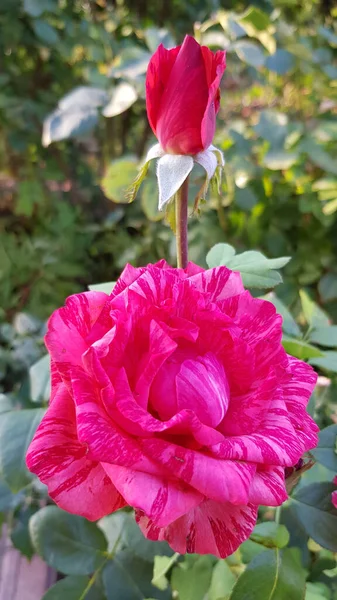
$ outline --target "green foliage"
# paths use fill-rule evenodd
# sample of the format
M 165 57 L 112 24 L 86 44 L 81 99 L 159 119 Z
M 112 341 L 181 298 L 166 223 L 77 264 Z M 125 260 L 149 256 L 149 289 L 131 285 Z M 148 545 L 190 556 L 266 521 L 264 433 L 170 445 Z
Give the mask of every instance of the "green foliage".
M 280 274 L 274 269 L 281 268 L 289 262 L 290 257 L 285 257 L 274 259 L 267 259 L 262 253 L 254 251 L 247 251 L 241 254 L 237 255 L 235 249 L 228 244 L 217 244 L 211 249 L 206 258 L 207 263 L 210 268 L 218 266 L 226 266 L 234 271 L 240 271 L 243 283 L 246 287 L 259 288 L 271 288 L 282 282 Z
M 337 424 L 328 426 L 320 432 L 319 437 L 319 442 L 317 447 L 311 452 L 318 462 L 319 462 L 328 468 L 337 473 Z
M 33 544 L 36 551 L 50 566 L 66 574 L 73 575 L 83 575 L 90 574 L 103 564 L 107 547 L 106 539 L 98 527 L 84 518 L 69 514 L 54 506 L 46 506 L 34 514 L 30 521 L 30 531 Z
M 298 519 L 311 538 L 320 545 L 334 552 L 337 552 L 337 510 L 332 504 L 331 498 L 332 492 L 337 488 L 331 483 L 327 482 L 325 483 L 313 483 L 300 489 L 294 496 L 292 507 L 295 512 Z
M 32 480 L 33 476 L 28 470 L 25 464 L 25 458 L 26 452 L 36 430 L 44 414 L 44 409 L 35 409 L 16 411 L 9 411 L 1 415 L 0 428 L 0 474 L 4 481 L 14 493 L 18 492 Z
M 260 600 L 263 598 L 270 600 L 283 600 L 287 598 L 290 600 L 302 600 L 305 592 L 305 572 L 302 567 L 296 550 L 292 549 L 288 549 L 281 551 L 276 549 L 264 552 L 255 557 L 238 580 L 229 599 L 232 600 Z
M 49 589 L 43 597 L 42 600 L 60 600 L 61 597 L 64 600 L 105 600 L 105 596 L 102 592 L 96 585 L 90 586 L 90 579 L 85 576 L 68 576 L 59 581 Z
M 211 584 L 212 576 L 212 570 L 213 562 L 211 556 L 196 556 L 194 560 L 192 558 L 183 562 L 175 567 L 172 572 L 171 583 L 172 589 L 177 592 L 180 600 L 203 600 L 204 597 Z

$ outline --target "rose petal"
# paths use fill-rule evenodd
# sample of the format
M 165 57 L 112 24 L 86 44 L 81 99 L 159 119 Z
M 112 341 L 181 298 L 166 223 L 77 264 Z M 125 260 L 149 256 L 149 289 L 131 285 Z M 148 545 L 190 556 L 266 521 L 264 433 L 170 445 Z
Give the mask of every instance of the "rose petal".
M 104 468 L 116 487 L 126 500 L 129 505 L 142 510 L 146 513 L 148 517 L 160 527 L 164 527 L 177 519 L 202 502 L 203 495 L 183 484 L 177 480 L 175 481 L 121 467 L 115 466 L 108 463 L 103 463 Z
M 167 473 L 174 477 L 178 477 L 187 484 L 212 499 L 221 502 L 231 502 L 235 504 L 244 504 L 248 502 L 249 489 L 257 467 L 249 463 L 221 460 L 216 459 L 204 452 L 191 450 L 164 440 L 151 438 L 140 441 L 141 446 L 147 456 L 151 456 L 154 461 L 166 469 Z
M 107 476 L 100 464 L 90 459 L 87 452 L 88 447 L 77 439 L 75 411 L 72 398 L 63 382 L 59 388 L 29 447 L 27 454 L 27 466 L 34 473 L 47 485 L 49 494 L 62 509 L 75 514 L 79 514 L 91 520 L 96 520 L 124 506 L 125 502 Z
M 190 36 L 186 36 L 177 56 L 173 66 L 161 100 L 156 129 L 156 135 L 165 151 L 175 154 L 187 154 L 192 155 L 204 149 L 201 136 L 201 125 L 208 102 L 209 92 L 205 69 L 200 45 Z
M 89 448 L 88 456 L 94 460 L 129 467 L 133 469 L 156 474 L 162 474 L 162 470 L 152 461 L 145 457 L 136 440 L 129 436 L 116 425 L 100 404 L 100 394 L 93 381 L 80 369 L 73 369 L 71 380 L 74 400 L 76 405 L 77 431 L 79 440 Z
M 295 429 L 283 399 L 282 389 L 278 391 L 271 402 L 268 410 L 257 432 L 252 434 L 229 437 L 223 442 L 211 448 L 213 454 L 220 458 L 242 460 L 271 465 L 293 466 L 299 460 L 303 453 L 314 447 L 317 443 L 317 426 L 312 427 L 312 419 L 306 414 L 308 424 L 302 421 Z
M 287 500 L 288 496 L 285 486 L 285 481 L 284 468 L 276 466 L 265 466 L 257 470 L 251 484 L 249 492 L 249 502 L 257 505 L 274 506 L 278 506 Z
M 210 145 L 214 136 L 215 128 L 215 119 L 220 107 L 220 93 L 219 89 L 221 80 L 226 67 L 226 52 L 222 51 L 219 51 L 214 54 L 208 48 L 203 46 L 201 49 L 206 69 L 208 84 L 208 100 L 201 126 L 201 135 L 204 148 L 208 148 Z
M 218 302 L 244 292 L 244 288 L 242 282 L 240 273 L 231 271 L 223 266 L 208 269 L 208 270 L 191 277 L 189 280 L 199 291 L 208 293 L 212 302 Z
M 100 315 L 109 297 L 105 293 L 92 291 L 74 295 L 67 298 L 65 306 L 55 311 L 50 318 L 48 324 L 48 331 L 45 337 L 45 342 L 50 355 L 63 379 L 69 381 L 69 366 L 81 364 L 82 354 L 86 351 L 89 346 L 89 337 L 92 332 L 93 327 Z M 104 324 L 97 332 L 97 338 L 98 340 L 104 329 Z
M 272 399 L 277 390 L 277 379 L 273 369 L 266 378 L 254 386 L 257 389 L 250 389 L 246 394 L 240 395 L 236 395 L 232 394 L 227 413 L 223 421 L 219 427 L 219 430 L 226 435 L 246 435 L 257 431 L 269 408 Z
M 147 113 L 150 125 L 156 136 L 156 130 L 159 112 L 160 110 L 162 97 L 164 92 L 171 72 L 177 56 L 180 50 L 181 46 L 168 50 L 161 44 L 151 58 L 148 66 L 146 80 L 146 103 Z
M 206 499 L 204 502 L 166 528 L 159 528 L 141 512 L 136 512 L 136 519 L 144 535 L 149 539 L 156 541 L 166 540 L 173 549 L 181 554 L 188 553 L 212 554 L 220 558 L 225 558 L 235 552 L 239 545 L 249 537 L 256 523 L 257 513 L 257 507 L 251 504 L 244 506 L 235 506 L 229 503 L 217 503 Z
M 203 356 L 197 356 L 195 359 L 185 360 L 182 364 L 176 377 L 177 406 L 178 410 L 188 409 L 192 410 L 197 415 L 201 422 L 211 427 L 216 428 L 223 419 L 226 413 L 229 402 L 229 388 L 225 372 L 223 366 L 212 353 L 208 353 Z

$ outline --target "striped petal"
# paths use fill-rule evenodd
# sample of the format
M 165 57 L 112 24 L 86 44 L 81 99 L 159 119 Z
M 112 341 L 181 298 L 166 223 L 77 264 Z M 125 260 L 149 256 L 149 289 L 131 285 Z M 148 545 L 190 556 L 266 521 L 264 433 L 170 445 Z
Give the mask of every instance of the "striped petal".
M 251 484 L 249 492 L 249 502 L 259 505 L 274 506 L 278 506 L 287 500 L 288 496 L 285 486 L 285 481 L 284 468 L 276 466 L 264 466 L 257 470 Z
M 96 520 L 124 506 L 125 502 L 116 489 L 100 464 L 89 457 L 87 445 L 77 439 L 75 410 L 72 399 L 65 385 L 61 384 L 29 447 L 27 454 L 27 466 L 34 473 L 47 485 L 49 494 L 60 507 L 69 512 L 81 515 L 91 520 Z
M 204 498 L 202 494 L 184 485 L 177 480 L 170 480 L 165 477 L 160 477 L 126 468 L 112 465 L 107 463 L 103 463 L 104 468 L 111 480 L 130 506 L 145 512 L 146 514 L 157 526 L 164 527 L 168 525 L 202 502 Z
M 244 290 L 240 273 L 232 271 L 223 266 L 210 269 L 189 278 L 189 280 L 199 291 L 208 293 L 212 302 L 219 302 L 238 294 L 242 294 Z
M 63 379 L 69 382 L 69 367 L 81 364 L 83 354 L 88 348 L 90 344 L 93 340 L 91 335 L 93 327 L 98 319 L 109 297 L 104 292 L 85 292 L 87 293 L 77 294 L 67 298 L 65 306 L 55 311 L 49 320 L 48 327 L 48 331 L 45 337 L 45 342 L 50 355 Z M 99 339 L 105 330 L 105 323 L 97 331 L 97 339 Z
M 235 552 L 239 545 L 249 537 L 256 523 L 257 513 L 257 507 L 251 504 L 244 506 L 235 506 L 229 503 L 217 503 L 210 500 L 206 500 L 167 527 L 161 528 L 157 526 L 140 511 L 136 512 L 136 519 L 144 535 L 149 539 L 155 541 L 167 541 L 173 550 L 182 554 L 189 553 L 212 554 L 220 558 L 225 558 Z
M 250 486 L 256 470 L 256 466 L 250 463 L 223 460 L 219 460 L 203 452 L 192 450 L 164 440 L 150 438 L 152 439 L 143 439 L 140 443 L 145 455 L 151 457 L 159 465 L 164 468 L 170 477 L 177 477 L 190 486 L 214 500 L 221 502 L 230 502 L 234 504 L 244 504 L 248 502 Z

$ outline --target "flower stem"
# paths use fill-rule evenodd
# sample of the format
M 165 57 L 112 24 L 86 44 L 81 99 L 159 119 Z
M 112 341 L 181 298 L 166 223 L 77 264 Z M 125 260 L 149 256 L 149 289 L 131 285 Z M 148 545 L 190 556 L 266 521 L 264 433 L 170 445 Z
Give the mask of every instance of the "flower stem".
M 187 232 L 188 228 L 187 221 L 188 223 L 188 176 L 178 191 L 176 197 L 176 236 L 177 258 L 177 264 L 178 268 L 186 268 L 188 260 L 188 236 Z

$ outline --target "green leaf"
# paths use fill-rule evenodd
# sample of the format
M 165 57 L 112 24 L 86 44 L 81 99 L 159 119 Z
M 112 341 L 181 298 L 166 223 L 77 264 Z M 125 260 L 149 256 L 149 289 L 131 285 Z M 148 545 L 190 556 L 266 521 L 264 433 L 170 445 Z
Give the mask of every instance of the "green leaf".
M 271 22 L 269 16 L 258 8 L 254 7 L 250 7 L 244 14 L 236 18 L 237 23 L 242 27 L 249 37 L 257 38 L 266 48 L 271 53 L 275 52 L 276 48 L 276 43 L 275 38 L 272 34 Z
M 242 189 L 238 188 L 235 191 L 235 201 L 238 207 L 243 210 L 249 212 L 255 207 L 258 202 L 258 199 L 254 193 L 250 188 L 247 187 Z
M 304 140 L 303 143 L 302 150 L 307 153 L 311 160 L 315 165 L 328 172 L 337 175 L 337 166 L 335 158 L 328 153 L 320 146 L 310 139 L 311 140 Z
M 0 471 L 1 475 L 14 494 L 19 491 L 29 483 L 34 477 L 28 470 L 25 463 L 25 458 L 28 447 L 39 424 L 45 412 L 43 409 L 36 409 L 5 412 L 1 415 L 0 426 Z
M 330 320 L 328 316 L 309 296 L 304 290 L 300 290 L 299 294 L 300 296 L 303 313 L 306 321 L 311 328 L 314 328 L 322 326 L 330 326 Z
M 30 387 L 30 392 L 31 400 L 38 403 L 45 402 L 49 401 L 50 395 L 51 384 L 50 379 L 50 356 L 47 354 L 40 359 L 30 367 L 29 371 Z
M 30 521 L 29 528 L 33 544 L 37 552 L 49 565 L 65 574 L 74 575 L 85 575 L 93 572 L 100 567 L 105 559 L 105 552 L 107 548 L 107 543 L 103 533 L 95 524 L 81 517 L 67 513 L 55 506 L 46 506 L 34 514 Z
M 85 595 L 84 593 L 88 586 L 90 579 L 86 576 L 68 576 L 58 582 L 46 591 L 42 599 L 43 600 L 106 600 L 102 591 L 94 584 Z
M 311 454 L 315 457 L 316 460 L 328 468 L 337 473 L 337 424 L 334 424 L 327 427 L 320 431 L 319 436 L 319 443 L 315 449 L 311 450 Z
M 157 49 L 160 44 L 163 44 L 165 48 L 173 48 L 176 44 L 170 33 L 165 29 L 154 27 L 149 27 L 145 29 L 144 34 L 146 43 L 151 52 L 154 53 Z
M 158 187 L 157 182 L 152 176 L 146 179 L 143 185 L 141 196 L 141 205 L 145 215 L 150 221 L 155 222 L 162 220 L 164 217 L 164 213 L 158 209 Z
M 22 215 L 28 217 L 32 216 L 34 210 L 37 205 L 41 205 L 44 200 L 44 194 L 42 186 L 39 181 L 35 180 L 23 180 L 18 183 L 18 191 L 17 200 L 15 208 L 15 213 L 18 215 Z
M 210 586 L 212 577 L 212 559 L 208 556 L 202 556 L 197 558 L 195 562 L 190 566 L 185 563 L 177 565 L 173 570 L 171 580 L 171 586 L 174 591 L 178 593 L 179 600 L 202 600 Z
M 256 274 L 241 272 L 242 276 L 242 280 L 245 287 L 252 288 L 266 288 L 264 289 L 272 288 L 281 283 L 282 283 L 282 278 L 280 274 L 276 271 L 269 271 L 263 272 Z
M 284 336 L 282 341 L 283 346 L 287 353 L 293 356 L 302 360 L 307 360 L 312 358 L 325 356 L 324 355 L 321 350 L 305 342 Z
M 268 259 L 261 253 L 257 251 L 247 251 L 233 257 L 227 262 L 227 266 L 233 270 L 239 270 L 240 272 L 257 273 L 261 273 L 271 269 L 278 269 L 284 267 L 292 259 L 289 257 L 283 257 L 272 259 Z
M 235 51 L 240 59 L 247 64 L 256 68 L 263 66 L 265 62 L 265 56 L 263 52 L 259 46 L 255 43 L 244 40 L 240 40 L 231 45 Z
M 131 550 L 123 550 L 116 555 L 113 560 L 109 561 L 103 570 L 102 577 L 107 600 L 143 600 L 150 597 L 156 598 L 160 600 L 167 600 L 171 596 L 165 591 L 160 591 L 151 584 L 152 572 L 152 564 L 132 554 Z
M 242 558 L 243 563 L 247 564 L 251 562 L 253 558 L 258 555 L 267 550 L 267 548 L 255 542 L 253 542 L 250 538 L 241 544 L 240 549 L 240 554 Z
M 0 413 L 12 411 L 15 407 L 15 402 L 13 398 L 8 395 L 7 395 L 0 393 Z
M 337 351 L 326 351 L 322 357 L 313 358 L 309 360 L 310 364 L 314 366 L 318 367 L 324 370 L 333 372 L 337 373 Z
M 324 327 L 318 327 L 314 329 L 310 332 L 310 341 L 325 347 L 330 347 L 334 348 L 337 347 L 337 324 L 332 326 Z
M 171 557 L 163 556 L 154 556 L 154 563 L 152 583 L 154 586 L 161 590 L 167 589 L 168 585 L 168 581 L 166 575 L 176 561 L 179 555 L 176 554 Z
M 318 287 L 319 291 L 321 297 L 323 302 L 328 302 L 337 299 L 337 275 L 333 273 L 327 273 L 320 279 Z
M 255 557 L 238 580 L 229 599 L 232 600 L 285 600 L 303 600 L 305 589 L 305 573 L 300 564 L 296 550 L 292 549 L 282 550 L 276 549 L 266 551 Z
M 284 170 L 288 169 L 296 163 L 298 159 L 298 153 L 292 153 L 281 150 L 272 150 L 267 152 L 263 159 L 264 165 L 271 170 Z
M 332 483 L 322 483 L 313 483 L 300 489 L 291 499 L 291 505 L 296 514 L 298 519 L 310 537 L 320 545 L 329 550 L 337 552 L 337 510 L 333 505 L 331 499 L 332 493 L 336 490 L 336 486 Z
M 113 282 L 109 282 L 96 284 L 89 285 L 88 287 L 90 291 L 96 291 L 103 292 L 109 295 L 110 295 L 113 290 L 114 286 L 116 285 L 116 281 L 111 281 Z
M 281 268 L 289 262 L 290 257 L 282 257 L 275 259 L 267 259 L 262 253 L 255 251 L 247 251 L 235 256 L 235 251 L 233 247 L 227 244 L 218 244 L 211 249 L 206 258 L 208 266 L 217 266 L 224 265 L 232 270 L 241 272 L 244 285 L 248 287 L 269 288 L 274 286 L 282 282 L 282 278 L 278 272 L 272 269 Z
M 333 178 L 323 178 L 316 180 L 312 185 L 312 189 L 315 191 L 328 191 L 332 190 L 337 193 L 337 179 Z
M 163 556 L 161 555 L 171 556 L 173 552 L 166 542 L 154 542 L 145 538 L 135 521 L 133 514 L 128 514 L 123 527 L 123 540 L 133 554 L 146 561 L 153 562 L 155 556 Z
M 12 528 L 10 536 L 14 547 L 18 549 L 22 555 L 26 556 L 29 560 L 33 557 L 34 553 L 34 548 L 33 548 L 29 532 L 28 524 L 31 517 L 35 512 L 35 508 L 31 506 L 27 506 L 22 508 L 16 516 L 13 529 Z
M 46 118 L 43 125 L 43 129 L 42 142 L 43 146 L 47 147 L 53 142 L 63 140 L 69 138 L 82 136 L 92 130 L 98 121 L 98 114 L 96 108 L 81 106 L 73 107 L 66 109 L 57 109 Z
M 259 121 L 254 128 L 255 132 L 262 138 L 268 141 L 273 148 L 283 148 L 288 131 L 288 117 L 284 113 L 269 109 L 261 111 Z
M 236 578 L 225 560 L 219 560 L 213 569 L 211 583 L 210 588 L 208 592 L 208 596 L 209 600 L 225 600 L 228 598 L 231 591 L 236 581 Z
M 137 101 L 138 95 L 134 87 L 130 84 L 126 82 L 119 83 L 113 90 L 110 101 L 104 108 L 102 112 L 103 116 L 108 117 L 113 117 L 121 114 L 127 110 Z
M 58 108 L 63 111 L 67 111 L 69 109 L 78 109 L 79 107 L 96 109 L 105 105 L 109 99 L 108 93 L 103 89 L 99 87 L 89 86 L 78 86 L 62 97 L 58 104 Z
M 235 256 L 236 251 L 232 246 L 228 244 L 219 243 L 214 245 L 208 253 L 206 257 L 206 261 L 209 268 L 213 268 L 219 266 L 226 265 L 229 260 Z
M 106 197 L 116 203 L 128 203 L 129 199 L 127 195 L 128 191 L 128 188 L 136 178 L 138 173 L 138 161 L 133 157 L 128 158 L 124 156 L 123 158 L 114 160 L 109 166 L 101 182 L 102 189 Z
M 323 206 L 322 211 L 324 214 L 325 215 L 330 215 L 336 212 L 337 210 L 337 198 L 334 199 L 328 202 Z
M 280 525 L 274 522 L 270 521 L 266 521 L 255 526 L 255 527 L 250 537 L 252 541 L 260 544 L 269 548 L 283 548 L 288 544 L 289 540 L 289 533 L 287 529 L 284 525 Z
M 5 482 L 0 480 L 0 513 L 14 508 L 20 499 L 20 495 L 19 497 L 13 493 Z
M 337 36 L 334 32 L 333 30 L 329 29 L 326 27 L 320 26 L 318 29 L 318 34 L 319 34 L 327 40 L 331 46 L 336 47 L 337 47 Z
M 145 75 L 151 55 L 148 51 L 144 50 L 138 46 L 129 46 L 122 50 L 114 62 L 114 65 L 110 72 L 110 76 L 117 77 L 124 77 L 128 79 L 136 79 L 141 75 Z
M 58 3 L 54 0 L 23 0 L 23 6 L 26 13 L 32 17 L 37 17 L 41 16 L 45 12 L 55 12 L 58 8 Z
M 244 26 L 248 24 L 252 25 L 256 30 L 263 31 L 269 27 L 270 23 L 270 19 L 268 15 L 264 12 L 258 8 L 253 6 L 249 8 L 242 14 L 238 20 L 238 22 Z
M 108 543 L 108 552 L 117 551 L 115 550 L 120 549 L 123 543 L 122 538 L 123 529 L 126 521 L 129 517 L 129 515 L 122 511 L 117 511 L 100 519 L 97 524 L 99 528 L 103 531 Z
M 296 337 L 301 337 L 301 331 L 288 309 L 282 301 L 276 296 L 274 292 L 269 293 L 262 298 L 273 303 L 278 313 L 282 315 L 283 321 L 282 326 L 285 333 L 291 336 Z
M 306 591 L 305 600 L 331 600 L 331 597 L 329 589 L 324 583 L 317 583 L 307 582 L 306 587 Z
M 286 50 L 282 49 L 278 49 L 275 53 L 268 57 L 267 58 L 265 64 L 266 68 L 280 75 L 283 75 L 290 71 L 294 66 L 295 62 L 294 57 L 291 53 Z
M 33 21 L 32 25 L 36 35 L 40 40 L 40 41 L 48 46 L 54 46 L 59 43 L 60 39 L 57 30 L 44 20 L 37 19 Z

